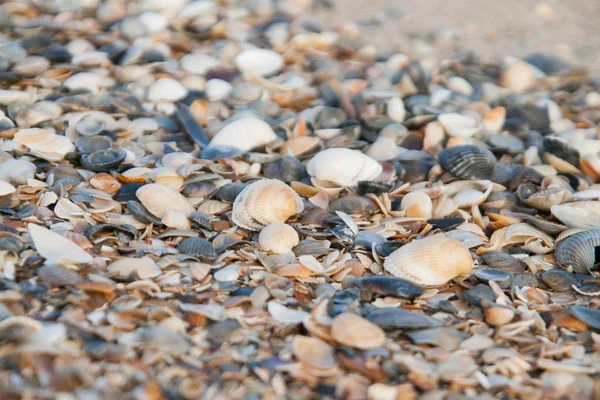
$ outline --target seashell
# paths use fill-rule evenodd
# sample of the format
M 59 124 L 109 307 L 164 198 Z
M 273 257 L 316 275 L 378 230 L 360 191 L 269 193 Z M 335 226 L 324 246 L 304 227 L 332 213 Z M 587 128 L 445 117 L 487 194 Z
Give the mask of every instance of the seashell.
M 437 234 L 405 245 L 392 253 L 384 262 L 384 268 L 393 275 L 423 285 L 442 285 L 460 275 L 465 275 L 469 273 L 473 263 L 470 252 L 462 243 L 455 240 L 446 238 L 443 234 Z
M 513 91 L 518 92 L 522 92 L 532 87 L 536 81 L 536 75 L 531 65 L 526 62 L 518 60 L 503 70 L 500 76 L 500 85 Z
M 373 200 L 368 197 L 360 196 L 353 196 L 349 195 L 337 199 L 332 202 L 329 207 L 329 211 L 340 211 L 349 214 L 359 214 L 367 216 L 373 214 L 376 210 L 376 206 Z
M 453 175 L 461 179 L 476 179 L 483 180 L 492 178 L 497 163 L 494 155 L 488 150 L 482 147 L 470 145 L 461 145 L 444 149 L 438 155 L 438 161 L 444 169 Z
M 551 211 L 554 216 L 568 227 L 587 229 L 596 229 L 600 228 L 600 203 L 593 201 L 580 201 L 551 206 Z
M 75 272 L 60 266 L 54 265 L 43 265 L 40 269 L 39 267 L 37 274 L 41 281 L 49 285 L 54 286 L 73 286 L 79 284 L 83 282 L 83 278 L 79 277 L 81 276 Z
M 522 202 L 541 211 L 550 211 L 552 206 L 560 204 L 563 202 L 568 194 L 565 190 L 555 187 L 550 188 L 538 191 L 539 188 L 531 183 L 520 184 L 517 190 L 517 194 Z
M 486 323 L 487 323 L 493 326 L 502 326 L 507 324 L 512 321 L 516 314 L 515 310 L 511 308 L 498 305 L 492 302 L 489 307 L 484 307 L 483 311 Z
M 271 50 L 265 49 L 251 49 L 245 50 L 236 56 L 235 61 L 236 67 L 242 72 L 249 72 L 259 76 L 269 76 L 275 74 L 280 71 L 284 64 L 284 60 L 281 55 Z
M 395 96 L 389 99 L 387 103 L 387 116 L 392 120 L 401 124 L 404 120 L 406 115 L 406 111 L 404 103 L 401 97 Z
M 87 169 L 96 172 L 107 172 L 117 168 L 125 159 L 127 156 L 126 150 L 109 148 L 110 149 L 100 150 L 90 154 L 85 154 L 81 156 L 81 164 Z
M 137 237 L 137 229 L 131 225 L 125 224 L 121 225 L 109 224 L 97 224 L 88 227 L 83 234 L 90 240 L 95 240 L 98 236 L 106 233 L 110 233 L 115 235 L 118 239 L 126 243 L 129 242 Z
M 384 329 L 423 329 L 444 326 L 443 322 L 434 318 L 401 308 L 386 308 L 382 309 L 378 309 L 370 312 L 366 315 L 366 319 L 371 322 Z
M 217 253 L 211 243 L 206 240 L 201 238 L 194 237 L 192 238 L 188 238 L 181 242 L 176 248 L 182 253 L 197 257 L 202 261 L 207 262 L 213 262 L 217 257 Z
M 467 138 L 472 137 L 482 129 L 482 125 L 472 117 L 456 113 L 446 113 L 438 115 L 438 120 L 441 124 L 448 135 L 452 137 Z
M 431 198 L 426 194 L 422 192 L 410 192 L 403 197 L 400 206 L 401 210 L 405 211 L 405 216 L 408 217 L 424 218 L 426 220 L 432 219 L 432 212 L 433 206 Z
M 316 257 L 328 254 L 328 249 L 319 242 L 315 240 L 307 240 L 309 239 L 300 241 L 298 245 L 293 248 L 292 250 L 297 257 L 303 256 L 304 255 L 308 255 Z
M 313 178 L 313 183 L 325 181 L 341 186 L 355 187 L 359 181 L 370 181 L 375 179 L 382 171 L 382 166 L 374 160 L 358 151 L 342 148 L 335 148 L 322 151 L 316 154 L 307 164 L 307 172 Z
M 114 79 L 90 72 L 79 72 L 66 79 L 63 83 L 64 87 L 72 91 L 81 90 L 90 91 L 94 93 L 100 92 L 101 90 L 113 87 L 116 83 Z
M 149 257 L 144 257 L 140 258 L 123 258 L 109 264 L 107 268 L 110 273 L 115 274 L 122 278 L 129 278 L 133 276 L 142 279 L 148 279 L 156 277 L 160 275 L 162 271 L 154 261 Z
M 576 276 L 576 275 L 568 272 L 563 269 L 559 268 L 554 268 L 546 271 L 542 271 L 539 275 L 541 281 L 542 281 L 555 291 L 562 292 L 572 292 L 574 286 L 579 286 L 581 282 Z
M 204 198 L 208 197 L 214 193 L 217 189 L 215 183 L 211 181 L 201 181 L 197 182 L 192 182 L 186 185 L 182 192 L 185 197 L 192 198 Z
M 479 268 L 474 271 L 473 275 L 481 282 L 487 284 L 491 281 L 495 282 L 501 288 L 507 289 L 511 287 L 513 283 L 513 275 L 505 271 L 499 269 L 489 268 Z
M 367 292 L 382 296 L 388 296 L 411 299 L 421 296 L 424 292 L 423 287 L 404 279 L 383 275 L 381 276 L 375 276 L 363 277 L 355 281 L 355 286 Z
M 296 358 L 304 365 L 311 368 L 320 371 L 329 371 L 336 368 L 336 360 L 333 347 L 319 339 L 314 337 L 294 336 L 291 345 L 292 352 Z M 320 377 L 323 372 L 319 372 Z
M 225 99 L 228 95 L 232 89 L 232 85 L 228 82 L 221 79 L 211 79 L 206 82 L 205 90 L 207 98 L 211 101 L 219 101 Z
M 83 136 L 76 139 L 75 144 L 77 148 L 80 152 L 88 154 L 103 150 L 106 150 L 112 147 L 113 142 L 111 138 L 107 136 L 95 136 L 87 137 Z
M 250 82 L 243 82 L 233 87 L 233 89 L 228 93 L 228 97 L 226 99 L 226 103 L 234 107 L 239 106 L 243 106 L 248 104 L 259 99 L 262 95 L 262 87 L 254 83 Z
M 235 184 L 229 185 L 222 187 L 216 192 L 214 197 L 220 200 L 225 201 L 230 203 L 234 203 L 236 199 L 239 195 L 248 185 L 243 183 L 237 183 Z
M 385 332 L 378 326 L 367 320 L 355 314 L 347 313 L 338 314 L 332 321 L 331 326 L 331 335 L 334 340 L 342 345 L 363 350 L 375 349 L 384 345 L 386 340 Z
M 547 136 L 542 139 L 542 144 L 545 152 L 553 155 L 564 161 L 565 161 L 578 168 L 580 164 L 580 155 L 578 150 L 571 146 L 570 146 L 568 142 L 558 137 Z
M 121 189 L 121 185 L 116 178 L 109 174 L 105 173 L 99 173 L 91 177 L 89 181 L 91 186 L 97 189 L 105 192 L 110 194 L 114 194 Z
M 16 237 L 12 236 L 5 236 L 0 238 L 0 250 L 11 252 L 17 254 L 24 250 L 25 246 L 22 240 Z
M 37 251 L 40 255 L 46 259 L 46 263 L 52 265 L 63 265 L 87 263 L 92 261 L 92 256 L 71 241 L 60 235 L 36 224 L 30 223 L 27 227 Z
M 212 231 L 212 226 L 210 221 L 210 217 L 207 215 L 197 211 L 193 211 L 189 216 L 189 219 L 199 225 L 200 227 L 209 231 Z
M 115 195 L 113 199 L 120 202 L 124 202 L 132 200 L 137 200 L 136 191 L 144 185 L 143 183 L 128 183 L 123 185 Z
M 318 148 L 320 144 L 320 138 L 313 136 L 299 136 L 295 137 L 292 137 L 282 144 L 278 151 L 282 156 L 288 155 L 295 156 L 295 157 L 304 155 L 312 152 Z
M 259 235 L 259 245 L 263 250 L 272 252 L 277 254 L 281 254 L 289 251 L 299 244 L 299 237 L 296 231 L 290 226 L 280 222 L 274 222 L 262 229 Z
M 27 129 L 21 129 L 14 135 L 13 140 L 18 143 L 28 147 L 31 153 L 48 161 L 57 162 L 62 160 L 66 154 L 74 151 L 75 147 L 67 137 L 58 135 L 53 130 L 47 129 L 29 128 Z
M 103 118 L 99 118 L 98 114 L 94 113 L 92 114 L 88 114 L 83 117 L 76 122 L 74 127 L 78 134 L 82 136 L 93 136 L 98 134 L 102 132 L 106 127 L 106 122 Z
M 154 224 L 159 226 L 163 224 L 161 220 L 150 213 L 143 205 L 136 201 L 132 200 L 128 200 L 127 203 L 128 209 L 135 219 L 145 224 Z
M 175 116 L 176 116 L 179 123 L 183 128 L 184 132 L 196 143 L 201 147 L 205 147 L 209 144 L 209 140 L 206 134 L 204 129 L 197 119 L 192 114 L 190 110 L 186 105 L 182 104 L 178 104 L 176 110 Z
M 36 165 L 29 161 L 18 159 L 10 159 L 0 163 L 0 178 L 1 180 L 17 184 L 24 184 L 29 179 L 33 179 L 37 169 Z
M 184 196 L 172 189 L 163 185 L 157 184 L 147 184 L 139 188 L 136 192 L 137 197 L 145 208 L 153 215 L 159 218 L 163 218 L 166 213 L 169 209 L 181 212 L 188 217 L 194 210 L 193 208 Z
M 218 146 L 233 146 L 242 151 L 249 151 L 256 148 L 261 147 L 277 139 L 277 137 L 269 124 L 259 119 L 251 117 L 247 117 L 234 120 L 221 129 L 212 139 L 209 145 L 208 149 Z
M 294 190 L 281 181 L 270 179 L 264 179 L 252 183 L 245 188 L 237 197 L 233 205 L 232 219 L 235 224 L 245 229 L 256 231 L 273 222 L 284 222 L 290 217 L 302 211 L 304 207 L 301 199 Z
M 483 239 L 474 233 L 466 231 L 456 230 L 451 230 L 453 231 L 446 232 L 445 235 L 448 238 L 456 240 L 462 243 L 468 249 L 482 245 L 486 242 Z
M 200 52 L 196 51 L 189 54 L 183 56 L 180 61 L 182 68 L 187 71 L 195 74 L 204 75 L 210 70 L 216 67 L 220 64 L 219 60 L 207 54 Z
M 288 183 L 301 180 L 307 175 L 305 166 L 294 156 L 286 155 L 279 160 L 268 166 L 263 169 L 264 175 L 269 178 L 278 179 Z
M 598 260 L 596 260 L 597 249 L 600 245 L 600 230 L 593 230 L 577 233 L 572 235 L 558 243 L 555 253 L 556 261 L 562 266 L 566 268 L 571 268 L 578 273 L 582 273 L 591 274 L 591 269 L 597 264 Z
M 1 180 L 0 181 L 0 196 L 5 196 L 13 193 L 16 192 L 16 188 L 11 184 L 5 181 Z
M 156 81 L 149 87 L 147 97 L 148 100 L 154 102 L 160 101 L 175 102 L 181 100 L 188 94 L 188 90 L 177 81 L 170 78 L 161 78 Z

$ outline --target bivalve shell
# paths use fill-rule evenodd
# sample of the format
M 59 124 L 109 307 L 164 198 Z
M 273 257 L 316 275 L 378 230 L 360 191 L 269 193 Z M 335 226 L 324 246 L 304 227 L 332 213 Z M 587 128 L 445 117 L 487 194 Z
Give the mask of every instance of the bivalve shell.
M 148 211 L 155 216 L 159 218 L 163 218 L 167 211 L 170 209 L 184 213 L 187 216 L 192 213 L 194 209 L 184 196 L 178 192 L 166 186 L 158 184 L 148 184 L 139 188 L 136 192 L 136 196 Z
M 347 313 L 343 313 L 334 318 L 331 325 L 331 336 L 338 342 L 343 345 L 363 350 L 375 349 L 384 345 L 386 340 L 385 332 L 378 326 L 367 320 L 355 314 Z
M 34 244 L 39 254 L 46 259 L 46 263 L 50 264 L 63 265 L 87 263 L 93 260 L 92 256 L 78 246 L 73 242 L 57 233 L 53 232 L 48 229 L 38 225 L 31 223 L 27 226 Z
M 445 149 L 438 154 L 438 161 L 445 170 L 457 177 L 463 179 L 489 179 L 493 177 L 496 164 L 496 158 L 492 152 L 482 147 L 471 145 L 461 145 L 452 147 Z
M 280 71 L 284 64 L 284 60 L 281 55 L 274 51 L 266 49 L 260 49 L 250 49 L 242 51 L 235 59 L 235 66 L 242 72 L 250 72 L 260 76 L 270 76 Z
M 556 260 L 562 267 L 572 267 L 574 272 L 591 274 L 591 269 L 598 261 L 596 258 L 597 249 L 600 244 L 600 230 L 593 230 L 577 233 L 572 235 L 557 244 L 555 254 Z
M 437 234 L 421 240 L 417 240 L 405 245 L 392 253 L 384 262 L 384 268 L 393 275 L 402 278 L 424 285 L 441 285 L 458 276 L 469 274 L 473 263 L 469 250 L 459 241 L 447 238 L 442 234 Z
M 345 148 L 333 148 L 319 152 L 316 156 L 311 159 L 307 165 L 307 172 L 313 179 L 314 184 L 320 181 L 330 182 L 342 186 L 355 187 L 359 181 L 367 181 L 374 180 L 382 171 L 382 166 L 378 162 L 358 151 Z
M 299 237 L 297 232 L 290 226 L 280 222 L 276 222 L 268 225 L 260 232 L 259 239 L 259 244 L 263 250 L 279 254 L 286 253 L 299 244 Z
M 221 129 L 212 139 L 208 148 L 219 146 L 233 146 L 243 151 L 249 151 L 256 148 L 261 147 L 277 139 L 277 137 L 269 124 L 259 119 L 251 117 L 247 117 L 234 120 Z

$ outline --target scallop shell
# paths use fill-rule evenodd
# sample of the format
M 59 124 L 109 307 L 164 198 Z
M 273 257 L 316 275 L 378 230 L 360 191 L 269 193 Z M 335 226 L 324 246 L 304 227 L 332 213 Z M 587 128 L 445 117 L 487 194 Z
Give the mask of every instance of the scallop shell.
M 378 162 L 358 151 L 345 148 L 332 148 L 320 152 L 311 159 L 307 165 L 307 172 L 313 179 L 313 185 L 321 181 L 331 182 L 337 185 L 344 186 L 353 187 L 357 185 L 359 181 L 367 181 L 374 180 L 382 171 L 382 166 Z
M 158 184 L 148 184 L 139 188 L 136 192 L 137 197 L 143 205 L 150 213 L 159 218 L 163 218 L 167 211 L 170 209 L 181 212 L 188 216 L 194 209 L 184 196 L 178 192 L 166 186 Z
M 482 147 L 471 145 L 461 145 L 452 147 L 445 149 L 438 154 L 438 161 L 445 170 L 457 177 L 463 179 L 488 179 L 492 178 L 496 164 L 496 158 L 492 152 Z
M 212 139 L 209 145 L 209 149 L 216 146 L 233 146 L 243 151 L 248 151 L 265 145 L 270 142 L 274 141 L 277 137 L 269 124 L 259 119 L 251 117 L 247 117 L 234 120 L 221 129 Z
M 384 268 L 393 275 L 402 278 L 424 285 L 441 285 L 458 276 L 469 274 L 473 263 L 469 250 L 459 241 L 447 238 L 442 234 L 437 234 L 421 240 L 417 240 L 405 245 L 392 253 L 384 262 Z
M 284 222 L 291 216 L 303 211 L 303 202 L 296 192 L 284 183 L 280 181 L 272 179 L 264 179 L 250 184 L 237 196 L 233 205 L 232 215 L 232 219 L 235 224 L 248 230 L 257 231 L 274 222 Z
M 433 207 L 431 198 L 426 194 L 422 192 L 417 191 L 406 194 L 402 199 L 401 204 L 401 210 L 404 210 L 406 212 L 405 217 L 412 217 L 423 218 L 427 220 L 432 219 L 432 211 Z
M 70 240 L 57 233 L 53 232 L 48 229 L 38 225 L 31 223 L 27 226 L 34 244 L 39 254 L 46 259 L 46 264 L 64 265 L 86 263 L 92 261 L 93 257 Z
M 286 253 L 299 244 L 299 236 L 295 229 L 290 226 L 280 222 L 276 222 L 268 225 L 259 233 L 259 241 L 260 247 L 264 250 L 279 254 Z
M 572 267 L 574 272 L 590 274 L 592 267 L 597 263 L 596 256 L 600 242 L 600 230 L 594 230 L 592 231 L 586 231 L 574 234 L 559 243 L 556 247 L 555 255 L 558 263 L 564 267 Z
M 235 59 L 235 66 L 242 72 L 250 72 L 260 76 L 268 76 L 277 73 L 284 66 L 284 60 L 281 55 L 274 51 L 266 49 L 260 49 L 250 49 L 242 51 Z
M 374 349 L 384 345 L 386 340 L 386 335 L 382 328 L 356 314 L 346 313 L 342 313 L 335 317 L 331 324 L 331 335 L 334 340 L 343 345 L 364 350 Z

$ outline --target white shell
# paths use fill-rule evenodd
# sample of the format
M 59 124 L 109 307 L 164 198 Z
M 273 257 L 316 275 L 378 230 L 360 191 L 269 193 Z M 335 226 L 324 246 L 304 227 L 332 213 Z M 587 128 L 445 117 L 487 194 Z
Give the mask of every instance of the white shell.
M 141 258 L 125 258 L 112 262 L 107 268 L 110 273 L 116 273 L 121 277 L 127 278 L 134 273 L 141 279 L 146 279 L 153 278 L 161 274 L 161 269 L 150 257 L 143 257 Z
M 249 49 L 241 52 L 235 59 L 235 64 L 241 72 L 250 72 L 260 76 L 267 76 L 272 75 L 280 71 L 284 63 L 283 57 L 278 53 L 274 51 L 265 49 Z
M 33 154 L 48 161 L 61 161 L 67 153 L 75 151 L 75 147 L 71 141 L 66 137 L 61 135 L 57 135 L 53 130 L 49 129 L 27 128 L 29 129 L 20 129 L 15 135 L 13 140 L 18 143 L 28 147 Z
M 34 244 L 39 254 L 46 259 L 46 263 L 51 264 L 62 265 L 86 263 L 92 261 L 93 257 L 70 240 L 57 233 L 53 232 L 46 228 L 32 223 L 27 226 Z
M 210 69 L 217 67 L 220 63 L 218 59 L 206 54 L 199 52 L 193 52 L 182 57 L 180 62 L 183 69 L 189 72 L 202 75 L 206 74 Z
M 468 116 L 456 113 L 446 113 L 438 116 L 438 120 L 442 125 L 448 135 L 454 137 L 467 138 L 473 136 L 482 129 L 481 124 L 473 118 Z
M 359 180 L 373 180 L 382 172 L 382 166 L 376 161 L 359 151 L 343 148 L 332 148 L 320 152 L 311 159 L 307 165 L 307 172 L 312 178 L 321 181 L 329 181 L 341 186 L 356 186 Z
M 417 191 L 406 194 L 402 199 L 401 204 L 401 210 L 404 210 L 406 213 L 406 217 L 411 217 L 424 218 L 428 220 L 432 218 L 433 206 L 431 198 L 426 194 L 422 192 Z
M 299 236 L 295 229 L 290 226 L 280 222 L 274 222 L 263 228 L 259 235 L 259 241 L 260 247 L 264 250 L 279 254 L 285 253 L 289 251 L 299 243 Z
M 206 95 L 210 101 L 218 101 L 222 100 L 227 97 L 230 92 L 233 86 L 228 82 L 224 80 L 220 79 L 209 79 L 206 83 L 205 91 Z
M 174 102 L 183 99 L 188 93 L 187 89 L 174 79 L 168 78 L 161 78 L 154 82 L 149 88 L 147 97 L 149 101 L 162 101 Z
M 15 187 L 11 184 L 3 180 L 0 180 L 0 196 L 3 196 L 8 195 L 15 192 L 16 191 Z
M 184 196 L 178 192 L 166 186 L 159 184 L 148 184 L 139 188 L 136 192 L 136 196 L 148 211 L 159 218 L 163 218 L 169 209 L 180 212 L 187 216 L 192 213 L 194 209 Z
M 212 139 L 209 146 L 223 145 L 230 146 L 234 146 L 244 151 L 249 151 L 255 148 L 263 146 L 270 142 L 274 141 L 277 137 L 269 124 L 259 119 L 251 117 L 246 117 L 232 121 L 220 130 Z
M 75 74 L 68 78 L 62 84 L 67 88 L 71 90 L 85 89 L 94 92 L 99 92 L 101 89 L 113 87 L 115 85 L 115 81 L 113 79 L 90 72 L 82 72 Z
M 387 116 L 394 121 L 400 123 L 404 121 L 406 115 L 406 111 L 404 103 L 401 97 L 395 96 L 388 100 L 387 107 Z

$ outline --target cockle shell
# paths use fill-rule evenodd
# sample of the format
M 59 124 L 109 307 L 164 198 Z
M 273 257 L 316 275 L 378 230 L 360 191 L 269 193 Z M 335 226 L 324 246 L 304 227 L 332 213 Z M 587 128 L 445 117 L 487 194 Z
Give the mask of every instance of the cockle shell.
M 221 129 L 211 140 L 209 147 L 220 146 L 232 146 L 244 151 L 248 151 L 265 145 L 278 138 L 269 124 L 259 119 L 251 117 L 247 117 L 234 120 Z
M 555 254 L 557 262 L 564 267 L 572 267 L 575 272 L 580 273 L 591 274 L 592 267 L 597 263 L 596 254 L 597 249 L 600 245 L 600 231 L 595 230 L 591 231 L 586 231 L 574 234 L 557 244 Z
M 437 234 L 420 240 L 416 240 L 405 245 L 392 253 L 384 262 L 384 268 L 395 276 L 425 285 L 442 285 L 457 276 L 469 274 L 473 263 L 469 250 L 459 241 L 447 238 L 442 234 Z
M 493 153 L 484 147 L 469 145 L 458 145 L 460 146 L 449 147 L 445 149 L 438 154 L 438 161 L 445 170 L 457 177 L 463 179 L 489 179 L 493 176 L 496 165 L 496 159 Z
M 382 172 L 382 166 L 378 162 L 358 151 L 345 148 L 333 148 L 319 152 L 316 156 L 311 159 L 307 165 L 307 172 L 313 179 L 313 183 L 316 184 L 320 181 L 327 181 L 342 186 L 352 187 L 357 185 L 359 181 L 373 180 Z
M 46 263 L 60 265 L 87 263 L 92 261 L 93 257 L 70 240 L 57 233 L 53 232 L 46 228 L 32 223 L 27 226 L 34 244 L 39 254 L 46 259 Z
M 299 237 L 297 231 L 290 226 L 280 222 L 274 222 L 265 227 L 259 234 L 259 243 L 261 248 L 266 251 L 270 251 L 274 253 L 281 254 L 290 251 L 291 249 L 299 244 Z
M 297 193 L 283 182 L 273 179 L 264 179 L 250 184 L 237 196 L 233 205 L 232 216 L 233 222 L 240 227 L 254 231 L 257 231 L 274 222 L 284 222 L 291 216 L 301 212 L 304 209 L 302 200 Z
M 159 184 L 148 184 L 139 188 L 136 192 L 136 196 L 149 212 L 159 218 L 163 218 L 168 210 L 172 210 L 181 212 L 187 216 L 192 213 L 194 209 L 184 196 L 178 192 L 166 186 Z
M 250 49 L 242 51 L 235 59 L 235 66 L 242 72 L 250 72 L 260 76 L 267 76 L 275 74 L 283 67 L 284 61 L 283 57 L 281 55 L 274 51 L 266 49 L 260 49 Z
M 468 138 L 476 134 L 482 129 L 482 125 L 475 119 L 469 116 L 456 113 L 447 113 L 438 115 L 438 120 L 442 125 L 449 136 L 463 138 Z

